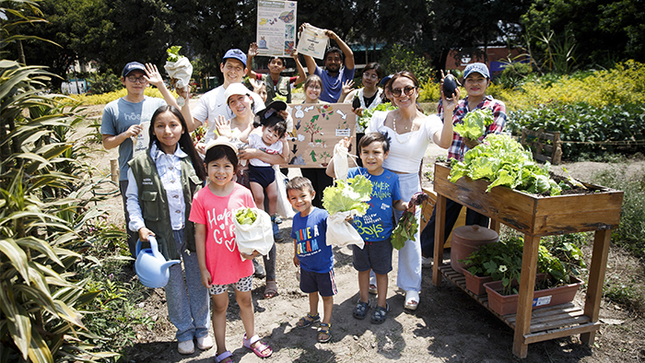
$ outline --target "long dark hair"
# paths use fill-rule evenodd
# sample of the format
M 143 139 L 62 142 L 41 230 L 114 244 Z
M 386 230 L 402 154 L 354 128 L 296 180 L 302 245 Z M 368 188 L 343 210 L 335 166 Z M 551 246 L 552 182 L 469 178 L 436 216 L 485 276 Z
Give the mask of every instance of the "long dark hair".
M 379 63 L 375 62 L 371 62 L 365 66 L 363 70 L 363 75 L 366 71 L 370 70 L 374 70 L 377 74 L 379 81 L 383 78 L 383 72 L 382 68 Z
M 154 142 L 158 141 L 158 140 L 154 132 L 154 124 L 157 117 L 161 114 L 167 112 L 171 112 L 180 122 L 182 126 L 183 132 L 178 142 L 179 146 L 190 158 L 196 174 L 202 181 L 206 179 L 207 175 L 203 162 L 196 149 L 195 148 L 192 140 L 185 120 L 179 109 L 170 105 L 166 105 L 158 108 L 153 114 L 150 122 L 149 131 L 150 140 L 149 144 L 149 148 L 151 148 Z

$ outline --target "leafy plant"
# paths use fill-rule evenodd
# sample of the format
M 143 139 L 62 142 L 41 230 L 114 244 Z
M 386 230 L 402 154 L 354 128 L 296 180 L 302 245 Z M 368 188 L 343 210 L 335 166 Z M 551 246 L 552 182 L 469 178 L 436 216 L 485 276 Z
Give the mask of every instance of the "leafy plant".
M 366 129 L 370 120 L 371 120 L 373 113 L 377 111 L 389 111 L 397 109 L 397 107 L 388 102 L 389 103 L 382 103 L 371 109 L 368 109 L 363 112 L 363 116 L 357 118 L 357 123 L 364 129 Z
M 505 186 L 518 190 L 523 190 L 533 194 L 548 193 L 552 195 L 559 195 L 562 189 L 556 182 L 549 177 L 548 169 L 550 165 L 541 165 L 534 161 L 530 152 L 526 151 L 519 143 L 507 135 L 499 134 L 490 134 L 485 138 L 483 143 L 467 151 L 463 161 L 453 160 L 451 166 L 450 181 L 454 183 L 462 177 L 467 176 L 474 180 L 485 178 L 490 181 L 487 192 L 496 186 Z
M 91 188 L 81 176 L 84 165 L 74 158 L 82 153 L 81 143 L 75 146 L 67 137 L 78 117 L 72 113 L 62 113 L 62 108 L 57 102 L 61 95 L 50 95 L 44 92 L 44 83 L 53 75 L 36 66 L 23 66 L 10 60 L 0 60 L 0 190 L 0 273 L 3 277 L 0 284 L 0 362 L 14 361 L 51 362 L 64 358 L 71 361 L 88 360 L 112 356 L 116 354 L 94 352 L 89 340 L 96 337 L 88 331 L 83 322 L 83 310 L 98 294 L 85 290 L 89 280 L 77 278 L 72 272 L 75 264 L 84 259 L 77 251 L 83 243 L 81 235 L 88 222 L 100 214 L 96 209 L 90 207 Z
M 115 91 L 124 87 L 120 81 L 119 77 L 110 71 L 109 71 L 105 73 L 93 73 L 89 75 L 88 81 L 89 85 L 88 89 L 88 93 L 97 95 Z
M 349 178 L 346 180 L 337 179 L 334 185 L 324 189 L 322 202 L 325 210 L 332 214 L 345 211 L 356 210 L 359 216 L 364 215 L 369 207 L 366 202 L 371 199 L 372 185 L 371 181 L 362 175 L 358 175 L 353 178 Z
M 454 126 L 454 131 L 458 133 L 463 137 L 475 140 L 484 135 L 486 128 L 494 122 L 493 113 L 489 107 L 484 109 L 478 109 L 467 113 L 462 122 L 458 123 Z

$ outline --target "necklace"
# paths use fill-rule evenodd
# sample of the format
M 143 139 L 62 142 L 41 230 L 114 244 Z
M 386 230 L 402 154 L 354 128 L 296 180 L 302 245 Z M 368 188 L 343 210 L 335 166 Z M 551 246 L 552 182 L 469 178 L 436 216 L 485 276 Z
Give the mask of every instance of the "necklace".
M 411 138 L 412 136 L 412 132 L 407 132 L 408 137 L 403 140 L 405 141 L 402 141 L 397 131 L 396 126 L 396 117 L 393 113 L 393 118 L 392 120 L 395 137 L 400 144 L 404 144 L 408 142 Z M 404 126 L 404 131 L 407 131 L 408 129 L 407 125 L 405 128 Z

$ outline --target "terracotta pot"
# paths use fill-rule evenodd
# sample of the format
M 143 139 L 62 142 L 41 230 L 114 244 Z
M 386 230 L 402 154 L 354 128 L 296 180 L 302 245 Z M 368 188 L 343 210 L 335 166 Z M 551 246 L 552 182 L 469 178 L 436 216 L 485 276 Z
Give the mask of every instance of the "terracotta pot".
M 465 265 L 457 261 L 465 259 L 473 252 L 477 250 L 482 246 L 491 243 L 497 242 L 499 239 L 498 233 L 491 229 L 477 225 L 461 226 L 453 230 L 453 238 L 451 248 L 451 267 L 457 272 L 462 273 L 465 269 Z
M 483 284 L 493 281 L 492 277 L 488 276 L 480 277 L 481 276 L 472 275 L 468 270 L 464 269 L 463 272 L 465 278 L 466 284 L 467 289 L 472 292 L 476 295 L 482 295 L 486 294 L 486 290 Z
M 533 298 L 533 309 L 537 309 L 555 305 L 564 304 L 573 300 L 580 285 L 582 285 L 582 281 L 570 275 L 570 284 L 550 289 L 540 290 L 534 291 Z M 485 283 L 484 285 L 488 295 L 488 307 L 500 315 L 513 314 L 517 312 L 517 306 L 518 294 L 508 295 L 500 295 L 503 287 L 501 280 Z M 536 277 L 536 279 L 547 277 L 546 275 Z

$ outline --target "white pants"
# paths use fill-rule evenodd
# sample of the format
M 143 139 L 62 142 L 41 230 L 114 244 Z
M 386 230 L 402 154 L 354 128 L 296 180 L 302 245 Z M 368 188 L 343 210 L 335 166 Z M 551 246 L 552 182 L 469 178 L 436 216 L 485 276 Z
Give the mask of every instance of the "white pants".
M 407 240 L 403 248 L 399 252 L 397 280 L 398 287 L 406 291 L 412 290 L 421 291 L 422 272 L 420 234 L 419 230 L 415 235 L 415 241 Z M 408 202 L 415 193 L 422 191 L 418 173 L 398 174 L 399 178 L 400 189 L 403 201 Z M 420 223 L 421 211 L 421 207 L 417 206 L 415 216 Z M 395 217 L 397 222 L 404 212 L 395 210 Z

